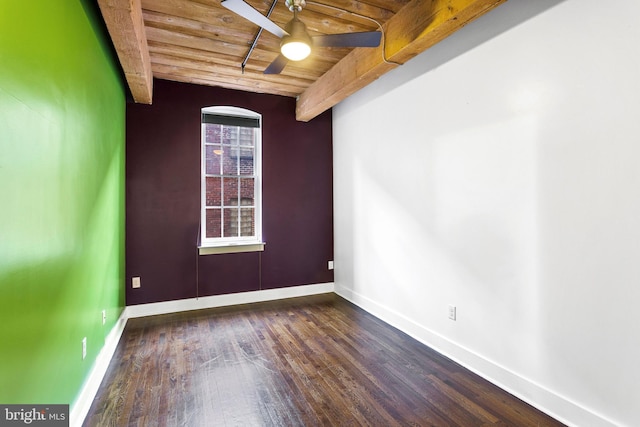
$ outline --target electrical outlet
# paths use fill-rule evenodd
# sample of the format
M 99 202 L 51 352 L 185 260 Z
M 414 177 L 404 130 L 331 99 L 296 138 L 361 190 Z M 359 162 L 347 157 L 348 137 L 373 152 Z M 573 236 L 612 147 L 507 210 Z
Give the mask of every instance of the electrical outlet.
M 82 358 L 83 360 L 86 358 L 87 352 L 87 339 L 85 336 L 82 341 Z
M 328 261 L 328 268 L 329 270 L 333 270 L 334 268 L 334 262 L 335 261 L 332 260 Z
M 132 288 L 140 288 L 141 286 L 141 282 L 140 277 L 133 277 L 132 280 Z
M 102 310 L 102 325 L 105 325 L 106 323 L 106 310 Z
M 456 306 L 450 305 L 449 304 L 448 311 L 448 315 L 449 319 L 456 321 Z

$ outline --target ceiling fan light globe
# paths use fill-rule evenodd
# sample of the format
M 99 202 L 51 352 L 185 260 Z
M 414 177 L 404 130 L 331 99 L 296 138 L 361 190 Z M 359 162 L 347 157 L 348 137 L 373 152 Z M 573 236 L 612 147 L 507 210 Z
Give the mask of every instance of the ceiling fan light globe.
M 303 41 L 299 40 L 283 40 L 281 47 L 281 53 L 288 59 L 292 61 L 299 61 L 304 59 L 309 56 L 311 52 L 311 48 L 309 44 Z

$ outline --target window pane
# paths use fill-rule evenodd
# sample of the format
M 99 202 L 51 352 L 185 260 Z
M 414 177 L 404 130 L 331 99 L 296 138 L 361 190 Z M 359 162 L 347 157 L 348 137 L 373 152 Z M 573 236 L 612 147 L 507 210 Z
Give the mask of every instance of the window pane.
M 206 177 L 206 207 L 213 206 L 219 207 L 222 206 L 221 181 L 222 179 L 218 177 Z
M 208 145 L 205 147 L 206 155 L 205 159 L 206 163 L 205 166 L 205 170 L 207 174 L 220 174 L 221 157 L 223 150 L 221 145 Z
M 205 143 L 213 143 L 220 144 L 222 140 L 222 126 L 218 124 L 205 124 Z
M 239 178 L 223 178 L 224 188 L 224 206 L 238 206 L 238 192 Z
M 206 233 L 205 238 L 218 238 L 222 236 L 221 229 L 221 224 L 222 226 L 221 217 L 221 209 L 206 209 Z
M 239 140 L 239 144 L 244 147 L 253 147 L 255 138 L 255 134 L 256 128 L 251 128 L 241 127 L 240 130 Z
M 245 205 L 244 200 L 249 198 L 250 202 L 249 205 L 253 205 L 254 193 L 254 178 L 240 178 L 240 197 L 243 201 L 242 205 Z
M 221 124 L 222 136 L 222 143 L 225 144 L 231 144 L 232 142 L 233 141 L 237 139 L 237 127 L 235 126 L 222 126 Z
M 240 211 L 241 218 L 240 229 L 240 236 L 253 236 L 255 233 L 254 208 L 241 208 Z
M 237 153 L 237 148 L 226 146 L 222 154 L 223 170 L 223 175 L 238 175 L 238 159 L 234 154 L 234 149 Z
M 254 175 L 254 148 L 240 147 L 239 151 L 240 157 L 240 172 L 239 170 L 240 175 Z
M 239 237 L 238 222 L 238 208 L 223 208 L 224 222 L 224 226 L 223 237 Z

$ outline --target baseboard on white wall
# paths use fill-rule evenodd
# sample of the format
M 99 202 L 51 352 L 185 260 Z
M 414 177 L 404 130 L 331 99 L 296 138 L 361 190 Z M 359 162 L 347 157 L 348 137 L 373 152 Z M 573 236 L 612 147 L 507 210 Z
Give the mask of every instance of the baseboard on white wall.
M 243 304 L 260 302 L 320 294 L 334 292 L 334 283 L 328 283 L 294 286 L 290 287 L 255 291 L 187 299 L 174 301 L 128 306 L 125 311 L 127 318 L 132 318 L 171 313 Z
M 337 285 L 334 292 L 383 321 L 405 333 L 513 395 L 560 421 L 570 426 L 615 427 L 616 423 L 558 394 L 553 392 L 534 382 L 476 353 L 417 323 L 398 312 L 391 309 L 352 290 Z
M 81 390 L 77 399 L 71 407 L 69 425 L 72 427 L 80 427 L 83 423 L 88 413 L 108 368 L 121 336 L 124 330 L 127 320 L 123 311 L 116 323 L 105 339 L 105 344 L 98 355 L 94 364 Z

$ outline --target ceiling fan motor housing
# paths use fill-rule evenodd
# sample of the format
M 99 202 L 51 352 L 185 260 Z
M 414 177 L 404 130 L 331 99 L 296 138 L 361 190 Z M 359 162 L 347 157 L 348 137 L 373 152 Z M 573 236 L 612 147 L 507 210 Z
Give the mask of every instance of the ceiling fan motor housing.
M 303 41 L 312 46 L 312 40 L 307 32 L 306 25 L 300 20 L 296 16 L 285 25 L 285 31 L 290 35 L 284 37 L 283 40 L 294 38 L 300 41 Z
M 304 8 L 306 4 L 306 0 L 286 0 L 285 3 L 288 8 L 293 12 L 299 12 Z

